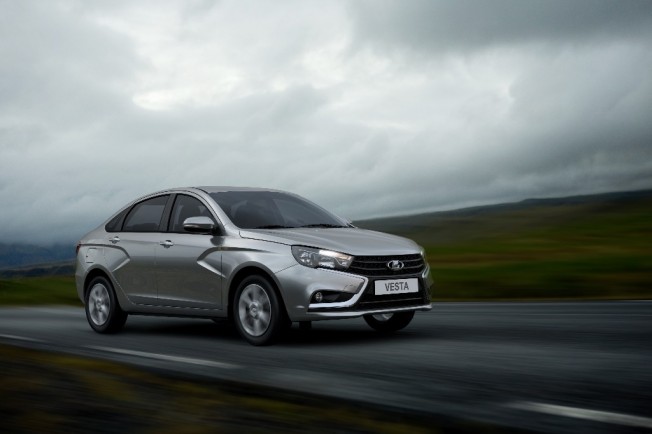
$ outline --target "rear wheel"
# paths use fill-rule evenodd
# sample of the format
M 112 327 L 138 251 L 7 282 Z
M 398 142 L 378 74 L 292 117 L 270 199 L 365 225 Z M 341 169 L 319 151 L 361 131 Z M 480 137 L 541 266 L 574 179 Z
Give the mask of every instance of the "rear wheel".
M 389 313 L 372 315 L 364 315 L 364 319 L 370 327 L 380 332 L 387 333 L 395 332 L 404 328 L 410 323 L 414 316 L 415 312 L 413 310 L 408 312 Z
M 235 324 L 240 334 L 250 343 L 254 345 L 269 345 L 276 340 L 287 324 L 286 316 L 282 308 L 281 303 L 270 282 L 262 276 L 254 275 L 246 278 L 239 284 L 235 294 L 232 311 Z
M 92 329 L 99 333 L 114 333 L 119 331 L 124 325 L 128 315 L 120 308 L 112 285 L 109 280 L 102 276 L 98 276 L 92 280 L 86 293 L 85 306 L 86 317 Z

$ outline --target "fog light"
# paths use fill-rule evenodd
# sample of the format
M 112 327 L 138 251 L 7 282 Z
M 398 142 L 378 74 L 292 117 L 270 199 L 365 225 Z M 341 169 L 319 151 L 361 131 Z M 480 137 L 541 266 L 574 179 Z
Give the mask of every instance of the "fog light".
M 316 292 L 314 296 L 314 298 L 317 303 L 321 303 L 323 299 L 323 296 L 321 292 Z

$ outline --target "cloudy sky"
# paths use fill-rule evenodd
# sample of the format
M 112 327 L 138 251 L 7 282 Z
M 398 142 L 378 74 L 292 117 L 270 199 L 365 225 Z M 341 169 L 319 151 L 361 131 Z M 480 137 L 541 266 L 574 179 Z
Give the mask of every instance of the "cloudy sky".
M 155 190 L 183 185 L 229 185 L 274 187 L 299 193 L 340 214 L 355 219 L 543 197 L 652 187 L 652 1 L 551 0 L 437 1 L 113 1 L 109 2 L 0 0 L 0 235 L 2 241 L 45 242 L 73 240 L 102 221 L 128 201 Z

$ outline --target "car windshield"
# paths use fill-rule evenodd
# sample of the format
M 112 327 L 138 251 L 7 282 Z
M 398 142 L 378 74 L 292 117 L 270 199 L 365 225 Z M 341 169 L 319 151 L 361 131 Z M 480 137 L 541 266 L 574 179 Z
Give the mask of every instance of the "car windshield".
M 304 199 L 294 195 L 281 192 L 255 191 L 229 191 L 212 193 L 210 195 L 235 225 L 243 229 L 279 229 L 303 227 L 324 228 L 333 228 L 348 227 L 347 223 L 318 206 Z

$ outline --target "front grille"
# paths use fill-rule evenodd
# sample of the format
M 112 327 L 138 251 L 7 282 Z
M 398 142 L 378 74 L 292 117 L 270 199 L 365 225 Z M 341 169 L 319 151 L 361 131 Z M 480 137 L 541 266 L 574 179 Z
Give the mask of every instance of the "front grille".
M 420 254 L 412 254 L 410 255 L 374 256 L 363 256 L 355 257 L 347 271 L 354 274 L 371 277 L 381 276 L 386 277 L 395 277 L 419 274 L 424 270 L 425 266 L 423 258 Z M 400 270 L 394 271 L 388 268 L 387 263 L 396 260 L 401 261 L 405 266 Z

